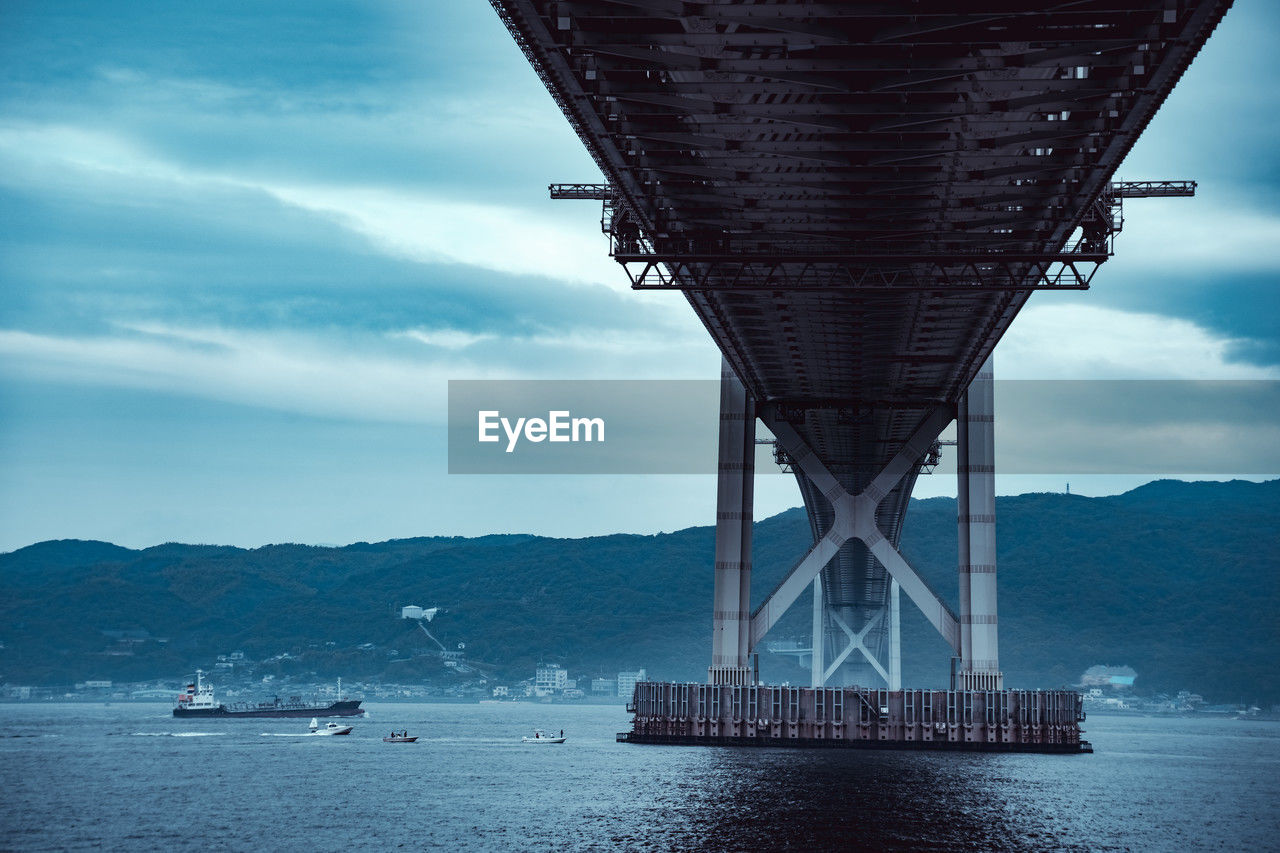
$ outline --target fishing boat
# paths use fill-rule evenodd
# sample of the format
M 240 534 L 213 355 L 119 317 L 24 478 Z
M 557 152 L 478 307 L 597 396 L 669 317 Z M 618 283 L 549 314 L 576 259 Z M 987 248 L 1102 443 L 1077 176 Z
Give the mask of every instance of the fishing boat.
M 546 734 L 544 730 L 535 730 L 532 737 L 526 736 L 522 737 L 522 742 L 527 743 L 550 744 L 563 744 L 566 740 L 562 730 L 559 736 Z
M 394 732 L 391 736 L 382 738 L 384 743 L 414 743 L 418 740 L 418 736 L 409 736 L 406 732 L 395 734 Z

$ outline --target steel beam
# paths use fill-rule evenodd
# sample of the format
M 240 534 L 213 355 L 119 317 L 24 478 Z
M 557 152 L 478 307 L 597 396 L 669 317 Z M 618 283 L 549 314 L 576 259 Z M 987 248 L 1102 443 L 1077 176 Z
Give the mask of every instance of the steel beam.
M 548 185 L 549 194 L 550 198 L 555 200 L 564 199 L 578 199 L 610 201 L 614 198 L 615 194 L 612 188 L 607 184 L 573 183 L 571 184 L 552 184 Z
M 848 539 L 832 531 L 828 531 L 789 572 L 782 582 L 774 591 L 751 615 L 751 649 L 756 648 L 767 632 L 785 613 L 803 591 L 839 551 L 840 545 Z
M 630 266 L 621 260 L 634 290 L 723 291 L 830 291 L 865 290 L 888 291 L 980 291 L 1087 290 L 1100 262 L 1086 258 L 1075 260 L 1008 261 L 996 256 L 977 261 L 933 262 L 923 258 L 919 263 L 881 266 L 802 258 L 770 261 L 730 260 L 705 264 L 647 261 Z

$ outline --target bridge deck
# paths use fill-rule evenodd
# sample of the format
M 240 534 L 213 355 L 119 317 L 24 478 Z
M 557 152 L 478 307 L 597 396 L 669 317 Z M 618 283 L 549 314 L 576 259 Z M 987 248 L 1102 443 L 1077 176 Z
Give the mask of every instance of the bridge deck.
M 1069 3 L 986 0 L 959 13 L 949 0 L 904 3 L 856 2 L 690 3 L 666 0 L 492 0 L 621 199 L 620 214 L 634 226 L 638 256 L 808 258 L 894 253 L 929 257 L 960 253 L 1055 254 L 1064 248 L 1125 155 L 1224 12 L 1229 3 L 1102 0 Z M 1028 295 L 1026 290 L 995 293 L 939 283 L 936 290 L 804 293 L 737 288 L 689 294 L 694 307 L 756 398 L 825 411 L 841 401 L 890 410 L 866 426 L 827 422 L 810 435 L 828 463 L 882 462 L 928 404 L 956 399 Z

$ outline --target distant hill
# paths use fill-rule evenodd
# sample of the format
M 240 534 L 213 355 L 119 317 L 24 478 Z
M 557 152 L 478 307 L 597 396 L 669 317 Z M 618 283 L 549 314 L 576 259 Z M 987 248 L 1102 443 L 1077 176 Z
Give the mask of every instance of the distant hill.
M 702 679 L 709 650 L 713 529 L 697 527 L 666 534 L 559 539 L 521 535 L 419 538 L 333 548 L 283 544 L 254 549 L 170 544 L 139 550 L 78 540 L 47 541 L 1 556 L 0 681 L 55 685 L 89 678 L 132 680 L 181 676 L 235 649 L 258 661 L 288 652 L 275 671 L 409 680 L 429 671 L 411 652 L 430 643 L 397 613 L 405 603 L 444 607 L 432 630 L 450 645 L 465 641 L 468 658 L 490 662 L 507 677 L 526 677 L 538 659 L 557 660 L 579 675 L 644 665 L 655 678 Z M 1038 493 L 997 499 L 1002 664 L 1011 687 L 1072 685 L 1094 663 L 1135 667 L 1140 690 L 1193 689 L 1220 701 L 1280 702 L 1280 536 L 1280 483 L 1159 481 L 1111 498 Z M 955 598 L 956 506 L 951 498 L 913 501 L 904 535 L 904 552 L 935 587 Z M 798 508 L 755 524 L 755 595 L 764 595 L 810 543 L 807 520 Z M 949 650 L 904 598 L 904 681 L 922 686 L 946 683 Z M 808 607 L 803 598 L 770 637 L 806 636 Z M 762 654 L 764 676 L 777 679 L 804 677 L 785 660 Z

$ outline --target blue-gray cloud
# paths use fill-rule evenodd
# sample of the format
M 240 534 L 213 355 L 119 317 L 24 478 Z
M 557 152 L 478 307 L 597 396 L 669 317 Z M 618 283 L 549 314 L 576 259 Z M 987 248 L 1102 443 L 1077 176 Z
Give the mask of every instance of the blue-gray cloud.
M 274 538 L 271 529 L 313 531 L 338 518 L 350 524 L 324 540 L 461 529 L 490 486 L 438 481 L 444 447 L 427 435 L 448 377 L 714 377 L 718 358 L 680 297 L 631 295 L 608 260 L 591 205 L 546 201 L 548 181 L 594 179 L 595 167 L 485 2 L 222 2 L 195 6 L 163 0 L 128 3 L 11 0 L 0 9 L 0 449 L 1 543 L 22 544 L 33 536 L 93 533 L 136 543 L 177 536 L 194 539 L 228 495 L 260 489 L 273 496 L 271 520 L 255 505 L 205 536 L 244 543 Z M 1092 293 L 1037 297 L 1015 329 L 1016 362 L 1072 376 L 1164 375 L 1178 351 L 1198 353 L 1195 375 L 1270 376 L 1280 357 L 1274 282 L 1280 258 L 1266 246 L 1279 215 L 1278 90 L 1269 53 L 1280 36 L 1280 9 L 1262 0 L 1240 0 L 1121 171 L 1133 178 L 1189 177 L 1201 180 L 1201 198 L 1132 205 L 1130 228 Z M 549 483 L 541 504 L 578 506 L 573 529 L 552 509 L 528 527 L 562 534 L 672 524 L 670 490 L 632 485 L 628 502 L 601 500 L 609 486 Z M 374 444 L 396 459 L 435 460 L 411 470 L 434 494 L 413 504 L 411 483 L 360 516 L 349 503 L 289 507 L 288 494 L 322 489 L 305 462 L 345 452 L 356 460 L 334 476 L 378 491 L 358 469 L 397 467 L 374 461 Z M 196 451 L 217 445 L 220 423 L 235 437 L 206 465 Z M 1144 234 L 1140 220 L 1155 209 L 1171 227 Z M 104 528 L 93 521 L 113 501 L 119 505 Z M 428 511 L 446 521 L 424 526 Z

